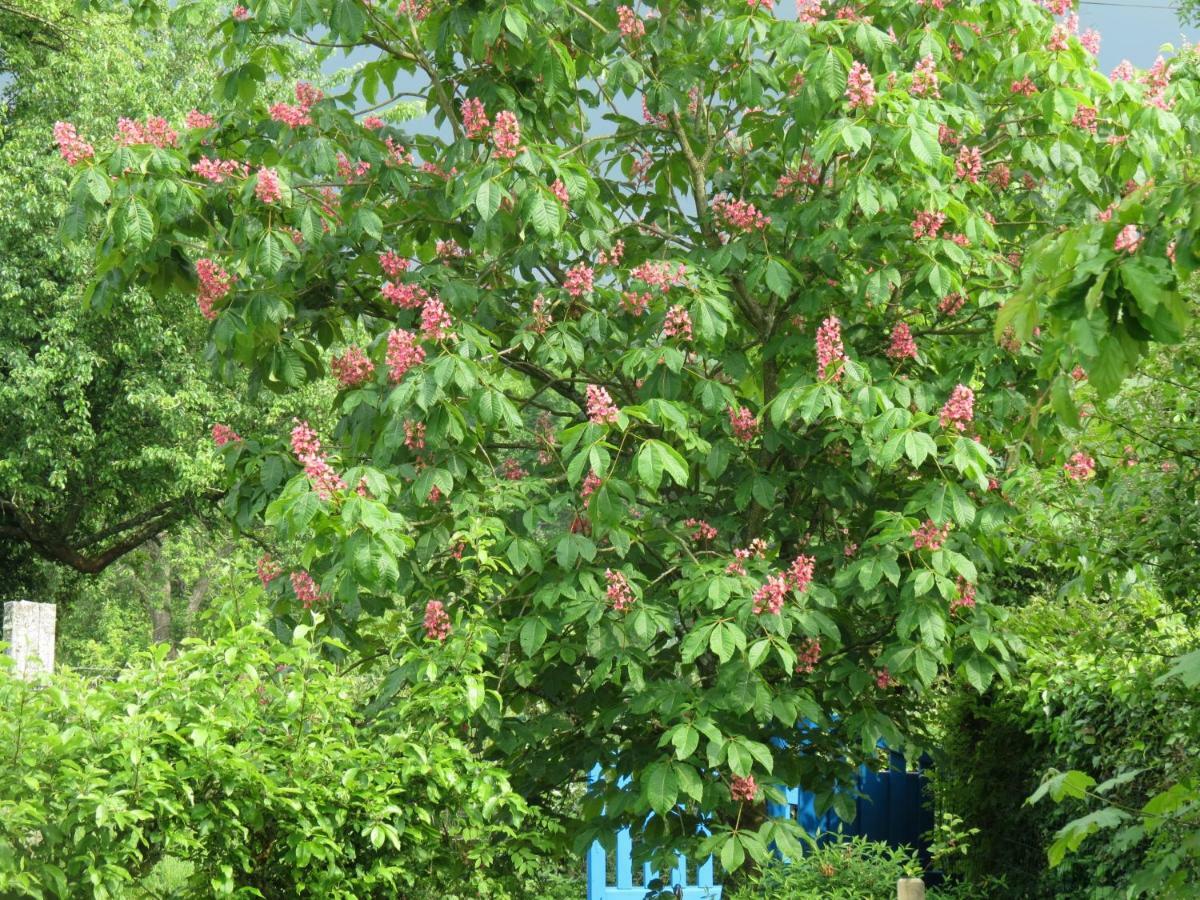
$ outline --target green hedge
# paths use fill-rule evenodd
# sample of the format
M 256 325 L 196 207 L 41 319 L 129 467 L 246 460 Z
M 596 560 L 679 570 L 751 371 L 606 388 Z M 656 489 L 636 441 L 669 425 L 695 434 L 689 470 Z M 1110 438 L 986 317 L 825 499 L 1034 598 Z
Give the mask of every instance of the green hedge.
M 1198 773 L 1194 736 L 1200 732 L 1200 708 L 1194 695 L 1177 680 L 1162 678 L 1172 665 L 1172 654 L 1189 645 L 1188 624 L 1165 609 L 1153 596 L 1145 595 L 1123 608 L 1080 600 L 1061 605 L 1035 602 L 1016 613 L 1013 623 L 1027 645 L 1019 677 L 1008 686 L 998 685 L 981 697 L 968 689 L 948 696 L 939 710 L 935 787 L 939 808 L 963 817 L 963 827 L 980 829 L 965 857 L 956 858 L 955 872 L 969 883 L 1004 876 L 1012 897 L 1125 898 L 1135 872 L 1153 864 L 1155 855 L 1172 851 L 1169 840 L 1150 841 L 1118 830 L 1101 830 L 1055 868 L 1048 865 L 1047 850 L 1061 827 L 1090 808 L 1083 800 L 1030 806 L 1025 802 L 1050 770 L 1082 770 L 1101 782 L 1134 769 L 1139 773 L 1112 790 L 1107 799 L 1130 808 L 1140 808 L 1151 795 Z
M 450 708 L 467 700 L 450 676 L 401 695 L 377 718 L 363 713 L 370 685 L 338 674 L 299 627 L 289 647 L 258 626 L 242 628 L 211 645 L 192 644 L 174 661 L 163 652 L 142 657 L 117 680 L 92 685 L 67 673 L 35 686 L 0 673 L 0 896 L 59 897 L 138 897 L 147 878 L 162 879 L 164 866 L 186 882 L 184 895 L 198 896 L 361 898 L 365 897 L 504 896 L 488 870 L 515 871 L 513 861 L 530 860 L 525 803 L 511 790 L 505 773 L 479 758 L 448 723 Z

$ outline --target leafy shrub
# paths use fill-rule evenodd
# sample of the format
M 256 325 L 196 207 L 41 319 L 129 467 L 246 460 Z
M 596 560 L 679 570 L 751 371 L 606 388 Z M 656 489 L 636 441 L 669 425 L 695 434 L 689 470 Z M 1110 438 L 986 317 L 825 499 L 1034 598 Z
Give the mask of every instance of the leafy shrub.
M 920 866 L 914 851 L 908 848 L 895 848 L 859 837 L 815 846 L 805 855 L 788 863 L 776 859 L 751 875 L 747 875 L 730 895 L 730 900 L 843 900 L 892 900 L 896 894 L 896 883 L 899 878 L 919 872 Z
M 288 647 L 257 625 L 237 629 L 210 645 L 190 642 L 176 660 L 167 660 L 165 646 L 149 652 L 117 680 L 92 687 L 68 673 L 41 684 L 27 684 L 0 672 L 0 755 L 7 767 L 0 785 L 0 896 L 124 897 L 165 858 L 177 861 L 154 877 L 185 882 L 189 896 L 342 897 L 418 897 L 452 884 L 466 896 L 507 896 L 486 875 L 490 864 L 512 857 L 526 808 L 500 770 L 480 760 L 451 728 L 448 710 L 467 701 L 453 679 L 415 685 L 376 717 L 366 717 L 362 699 L 372 693 L 364 679 L 342 676 L 321 654 L 308 626 L 297 627 Z
M 1163 677 L 1171 666 L 1170 651 L 1186 642 L 1186 627 L 1153 595 L 1144 591 L 1127 596 L 1120 610 L 1109 603 L 1076 599 L 1068 606 L 1034 601 L 1012 618 L 1027 645 L 1022 679 L 1006 687 L 996 687 L 982 697 L 962 691 L 943 703 L 934 783 L 939 807 L 962 817 L 966 826 L 982 829 L 966 855 L 954 862 L 954 872 L 969 883 L 1004 875 L 1013 897 L 1070 896 L 1100 898 L 1125 896 L 1139 870 L 1161 870 L 1155 859 L 1179 861 L 1182 834 L 1168 830 L 1158 836 L 1115 826 L 1132 824 L 1113 819 L 1073 857 L 1053 852 L 1060 829 L 1086 808 L 1075 802 L 1061 807 L 1025 804 L 1049 769 L 1086 771 L 1090 785 L 1131 772 L 1105 788 L 1104 801 L 1139 810 L 1152 796 L 1195 775 L 1194 736 L 1200 729 L 1195 698 L 1182 683 Z M 1076 829 L 1072 850 L 1087 836 Z M 1066 791 L 1066 796 L 1087 800 L 1081 792 Z

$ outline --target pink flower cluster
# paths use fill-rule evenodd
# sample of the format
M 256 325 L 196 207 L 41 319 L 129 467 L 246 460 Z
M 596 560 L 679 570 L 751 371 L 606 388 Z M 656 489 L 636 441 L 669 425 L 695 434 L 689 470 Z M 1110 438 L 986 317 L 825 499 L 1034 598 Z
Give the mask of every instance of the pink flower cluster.
M 737 802 L 746 803 L 754 802 L 758 794 L 758 787 L 753 776 L 741 777 L 732 775 L 730 792 L 733 800 Z
M 336 159 L 336 164 L 339 175 L 345 179 L 360 178 L 366 174 L 371 168 L 371 164 L 365 160 L 351 161 L 344 153 L 338 152 Z
M 586 391 L 587 407 L 588 418 L 593 424 L 617 424 L 619 411 L 613 402 L 606 388 L 593 384 L 589 384 Z
M 715 197 L 712 202 L 712 209 L 715 216 L 726 226 L 732 229 L 746 232 L 765 229 L 770 223 L 770 217 L 763 215 L 751 202 L 721 194 Z
M 935 524 L 932 519 L 927 519 L 924 524 L 911 532 L 915 550 L 928 549 L 933 552 L 940 549 L 947 538 L 951 526 L 949 522 L 940 527 Z
M 352 345 L 342 354 L 331 359 L 330 366 L 333 374 L 343 388 L 357 387 L 369 381 L 374 376 L 374 364 L 361 348 Z
M 805 554 L 800 554 L 793 561 L 786 575 L 787 581 L 793 589 L 800 593 L 805 592 L 811 583 L 815 569 L 815 558 Z
M 120 146 L 151 145 L 160 148 L 177 145 L 178 135 L 170 126 L 166 119 L 158 116 L 147 117 L 144 125 L 134 120 L 122 117 L 118 121 L 118 130 L 113 141 Z
M 797 14 L 798 21 L 803 24 L 812 25 L 817 24 L 825 14 L 823 6 L 823 0 L 796 0 Z
M 221 423 L 215 423 L 212 427 L 211 431 L 212 439 L 218 448 L 234 442 L 239 442 L 243 439 L 230 427 Z
M 545 297 L 539 294 L 534 300 L 532 305 L 531 312 L 533 322 L 531 326 L 531 330 L 540 335 L 544 334 L 553 322 L 553 317 L 549 309 L 549 304 Z
M 382 295 L 394 305 L 407 309 L 418 309 L 431 297 L 424 288 L 417 284 L 385 282 L 381 289 Z
M 643 118 L 646 123 L 655 127 L 666 130 L 670 127 L 670 120 L 667 115 L 654 113 L 650 110 L 644 94 L 641 101 Z
M 755 537 L 747 548 L 734 548 L 734 560 L 728 564 L 725 570 L 727 574 L 746 575 L 747 573 L 744 565 L 745 561 L 753 557 L 761 559 L 765 557 L 767 546 L 765 540 Z
M 972 183 L 977 183 L 978 178 L 982 171 L 983 165 L 982 154 L 980 148 L 970 148 L 966 146 L 961 146 L 955 164 L 956 177 Z
M 209 320 L 215 319 L 217 314 L 213 308 L 214 303 L 224 298 L 231 290 L 233 279 L 225 269 L 211 259 L 201 258 L 196 261 L 195 265 L 198 281 L 198 291 L 197 302 L 202 315 Z
M 693 336 L 693 327 L 689 312 L 685 307 L 677 305 L 670 308 L 666 316 L 663 328 L 663 336 L 667 338 L 677 338 L 683 341 L 691 341 Z
M 927 55 L 918 62 L 913 71 L 910 92 L 913 96 L 939 98 L 940 94 L 936 63 L 932 56 Z
M 594 269 L 585 263 L 580 262 L 567 271 L 564 281 L 564 288 L 571 297 L 578 297 L 591 293 L 593 289 Z
M 311 125 L 312 121 L 307 108 L 301 106 L 283 102 L 278 102 L 269 107 L 268 111 L 271 119 L 287 125 L 292 128 L 298 128 L 304 126 Z
M 796 674 L 811 674 L 819 663 L 821 658 L 821 646 L 819 640 L 809 639 L 803 650 L 798 654 L 796 666 L 794 670 Z
M 586 504 L 591 495 L 602 486 L 603 481 L 599 475 L 593 471 L 589 471 L 586 476 L 581 486 L 580 493 L 580 500 Z
M 424 21 L 428 16 L 432 10 L 432 3 L 428 0 L 399 0 L 397 7 L 397 15 L 406 15 L 418 22 Z
M 222 184 L 226 178 L 247 177 L 249 173 L 249 168 L 247 164 L 231 160 L 223 160 L 216 158 L 203 157 L 192 166 L 191 170 L 202 178 L 214 184 Z
M 404 424 L 405 438 L 404 442 L 406 447 L 415 453 L 425 449 L 425 443 L 426 427 L 425 423 L 417 421 L 405 420 Z
M 816 351 L 818 366 L 818 379 L 823 380 L 830 376 L 835 383 L 841 379 L 843 372 L 840 363 L 846 359 L 841 337 L 840 322 L 836 316 L 829 316 L 819 326 L 816 337 Z
M 324 500 L 330 499 L 335 492 L 346 488 L 346 484 L 342 479 L 330 466 L 326 457 L 322 452 L 320 441 L 315 432 L 306 422 L 297 419 L 291 434 L 291 443 L 293 451 L 305 467 L 305 472 L 318 496 Z
M 1129 82 L 1133 81 L 1135 74 L 1135 70 L 1131 62 L 1127 60 L 1124 60 L 1113 69 L 1109 76 L 1110 80 L 1114 82 L 1124 81 Z
M 1174 106 L 1174 101 L 1168 101 L 1165 96 L 1166 91 L 1170 84 L 1169 64 L 1160 56 L 1142 79 L 1147 88 L 1145 99 L 1149 105 L 1165 110 L 1169 110 Z
M 645 36 L 645 24 L 631 7 L 622 5 L 617 8 L 618 22 L 619 31 L 625 39 L 635 40 Z
M 855 109 L 860 107 L 869 108 L 875 103 L 875 85 L 869 69 L 861 62 L 855 61 L 849 70 L 845 95 L 849 101 L 849 109 Z
M 482 102 L 479 98 L 468 98 L 460 104 L 460 112 L 463 128 L 468 139 L 475 140 L 481 138 L 487 131 L 491 124 Z
M 753 413 L 746 406 L 729 406 L 728 413 L 730 426 L 736 439 L 747 444 L 753 441 L 758 436 L 759 426 Z
M 423 621 L 423 627 L 425 631 L 426 639 L 444 642 L 451 632 L 451 622 L 442 602 L 437 600 L 429 600 L 426 606 Z
M 1096 29 L 1088 29 L 1079 38 L 1081 44 L 1086 51 L 1094 56 L 1098 56 L 1101 44 L 1101 35 Z
M 290 580 L 295 594 L 305 609 L 309 609 L 317 602 L 323 599 L 318 586 L 306 570 L 299 570 L 290 574 Z
M 426 355 L 424 348 L 418 344 L 416 335 L 406 330 L 400 329 L 390 331 L 387 338 L 387 349 L 385 361 L 389 369 L 389 379 L 397 384 L 411 368 L 424 362 Z
M 989 171 L 988 178 L 989 182 L 998 189 L 1002 191 L 1007 189 L 1010 185 L 1012 176 L 1011 171 L 1007 165 L 1003 163 L 998 163 Z
M 298 128 L 302 125 L 312 125 L 312 119 L 308 112 L 326 96 L 321 90 L 306 82 L 296 82 L 294 92 L 296 99 L 295 104 L 289 103 L 276 103 L 268 110 L 272 119 L 294 128 Z
M 963 307 L 967 298 L 962 292 L 954 292 L 944 296 L 939 302 L 938 309 L 943 315 L 950 316 L 956 315 Z
M 252 15 L 248 8 L 240 4 L 237 4 L 232 8 L 231 13 L 233 20 L 240 22 L 244 22 L 250 19 Z
M 215 123 L 215 118 L 211 115 L 203 113 L 194 109 L 185 114 L 185 125 L 190 129 L 205 129 L 213 127 Z
M 687 282 L 687 272 L 686 267 L 682 262 L 674 266 L 667 261 L 647 260 L 630 270 L 630 276 L 635 279 L 643 281 L 649 287 L 656 288 L 661 292 L 667 292 L 671 287 L 684 286 Z
M 894 328 L 891 334 L 891 343 L 885 352 L 888 357 L 897 361 L 908 359 L 916 359 L 918 355 L 918 350 L 910 328 L 907 323 L 899 322 Z
M 377 116 L 366 116 L 361 123 L 364 128 L 374 131 L 384 128 L 386 124 L 385 120 Z
M 643 314 L 646 310 L 652 298 L 648 292 L 634 292 L 628 291 L 622 293 L 621 304 L 626 311 L 635 317 Z
M 388 250 L 378 256 L 379 263 L 385 274 L 393 278 L 398 277 L 400 274 L 409 270 L 411 263 L 407 258 L 401 256 L 393 250 Z
M 282 573 L 282 567 L 268 554 L 265 553 L 261 555 L 256 564 L 257 575 L 264 589 L 276 578 Z
M 820 169 L 808 159 L 806 158 L 798 164 L 787 168 L 784 173 L 778 180 L 773 193 L 776 198 L 782 198 L 799 186 L 814 186 L 820 183 Z
M 944 405 L 939 416 L 939 422 L 943 428 L 948 427 L 952 424 L 959 432 L 964 431 L 967 424 L 973 421 L 973 413 L 974 395 L 972 390 L 959 383 L 952 391 L 950 396 Z
M 1017 81 L 1013 81 L 1010 87 L 1010 92 L 1014 94 L 1018 94 L 1029 97 L 1037 93 L 1038 89 L 1035 84 L 1028 76 Z
M 1064 465 L 1064 470 L 1068 478 L 1077 481 L 1085 481 L 1095 476 L 1095 461 L 1091 456 L 1081 451 L 1076 451 Z
M 74 165 L 86 158 L 94 157 L 94 149 L 91 144 L 79 137 L 73 124 L 67 122 L 57 121 L 53 127 L 53 134 L 61 156 L 70 165 Z
M 631 588 L 624 574 L 607 568 L 605 574 L 607 585 L 606 594 L 614 610 L 619 613 L 625 613 L 634 605 L 635 599 Z
M 753 613 L 758 616 L 764 613 L 777 614 L 782 610 L 788 588 L 787 579 L 782 575 L 772 575 L 767 580 L 753 595 Z
M 550 186 L 551 192 L 562 205 L 569 208 L 570 198 L 569 192 L 564 182 L 560 179 L 556 179 Z
M 509 159 L 515 158 L 522 148 L 520 146 L 520 130 L 518 121 L 515 114 L 508 110 L 503 110 L 496 114 L 495 122 L 492 132 L 492 140 L 495 154 L 498 158 Z
M 1051 34 L 1046 46 L 1047 51 L 1052 52 L 1061 52 L 1066 51 L 1069 47 L 1069 38 L 1073 31 L 1070 27 L 1068 23 L 1058 23 L 1052 29 Z
M 265 167 L 259 167 L 255 189 L 255 196 L 262 202 L 268 204 L 278 202 L 282 197 L 282 191 L 276 170 Z
M 704 542 L 714 540 L 718 535 L 718 530 L 705 520 L 693 518 L 689 518 L 685 520 L 685 526 L 694 529 L 690 536 L 693 541 L 698 542 Z
M 945 214 L 937 211 L 921 211 L 916 214 L 911 226 L 913 239 L 918 240 L 925 238 L 936 238 L 940 229 L 944 226 L 947 218 Z
M 875 682 L 877 689 L 884 690 L 900 686 L 900 682 L 884 667 L 875 673 Z
M 1140 248 L 1143 242 L 1144 238 L 1138 229 L 1135 225 L 1130 224 L 1123 227 L 1115 239 L 1114 244 L 1114 249 L 1119 252 L 1136 253 Z
M 1072 121 L 1072 125 L 1094 134 L 1097 132 L 1097 108 L 1086 105 L 1078 104 Z
M 442 302 L 435 297 L 429 297 L 422 306 L 421 317 L 421 328 L 423 337 L 428 340 L 439 341 L 450 337 L 452 325 L 452 321 Z
M 960 575 L 957 580 L 957 596 L 951 600 L 949 610 L 951 614 L 955 613 L 959 608 L 973 608 L 976 604 L 976 589 L 974 585 L 968 582 Z
M 619 266 L 622 260 L 625 248 L 623 240 L 617 240 L 614 244 L 611 250 L 600 250 L 597 256 L 597 266 Z

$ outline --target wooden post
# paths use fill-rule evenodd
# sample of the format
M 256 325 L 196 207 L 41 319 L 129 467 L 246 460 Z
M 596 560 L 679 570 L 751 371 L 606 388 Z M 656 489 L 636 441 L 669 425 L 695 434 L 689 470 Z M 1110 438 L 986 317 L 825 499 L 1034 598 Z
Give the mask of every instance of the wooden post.
M 923 880 L 919 878 L 900 878 L 897 883 L 897 900 L 924 900 L 925 896 L 925 886 Z
M 56 607 L 53 603 L 39 603 L 28 601 L 10 601 L 3 604 L 3 640 L 8 644 L 7 653 L 14 661 L 14 674 L 25 680 L 32 680 L 40 673 L 53 671 L 55 662 Z

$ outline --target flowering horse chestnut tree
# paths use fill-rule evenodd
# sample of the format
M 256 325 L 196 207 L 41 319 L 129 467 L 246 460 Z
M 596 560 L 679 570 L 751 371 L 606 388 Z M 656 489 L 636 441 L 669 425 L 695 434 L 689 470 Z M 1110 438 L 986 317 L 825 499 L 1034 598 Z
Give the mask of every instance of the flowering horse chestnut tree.
M 116 303 L 125 284 L 196 291 L 217 359 L 249 368 L 253 384 L 285 393 L 318 379 L 337 379 L 336 427 L 319 434 L 307 421 L 222 436 L 233 484 L 227 511 L 245 528 L 263 522 L 296 551 L 264 562 L 265 589 L 282 623 L 323 612 L 323 628 L 364 653 L 367 616 L 402 622 L 383 696 L 415 678 L 470 678 L 477 687 L 462 722 L 487 752 L 502 755 L 529 797 L 603 766 L 582 840 L 646 818 L 647 847 L 702 843 L 732 869 L 773 842 L 796 849 L 787 826 L 748 810 L 779 784 L 805 784 L 838 809 L 853 799 L 834 790 L 883 738 L 900 748 L 912 733 L 913 698 L 946 676 L 984 688 L 1010 657 L 988 575 L 1009 553 L 1008 520 L 1032 457 L 1058 451 L 1052 417 L 1037 415 L 1077 362 L 1070 345 L 997 326 L 997 312 L 1021 284 L 1023 253 L 1037 240 L 1085 220 L 1118 237 L 1125 195 L 1149 183 L 1180 141 L 1168 63 L 1149 73 L 1095 71 L 1095 34 L 1077 36 L 1068 2 L 870 0 L 836 8 L 807 0 L 790 20 L 768 0 L 584 5 L 565 0 L 477 4 L 402 0 L 244 0 L 221 25 L 226 71 L 212 104 L 166 134 L 147 127 L 113 141 L 63 128 L 59 142 L 80 168 L 68 233 L 100 227 L 95 303 Z M 262 85 L 300 41 L 329 54 L 354 46 L 375 51 L 337 97 L 297 84 L 294 103 L 266 104 Z M 439 133 L 404 131 L 377 111 L 402 94 L 401 73 L 416 73 Z M 711 837 L 694 837 L 699 816 L 708 816 Z

